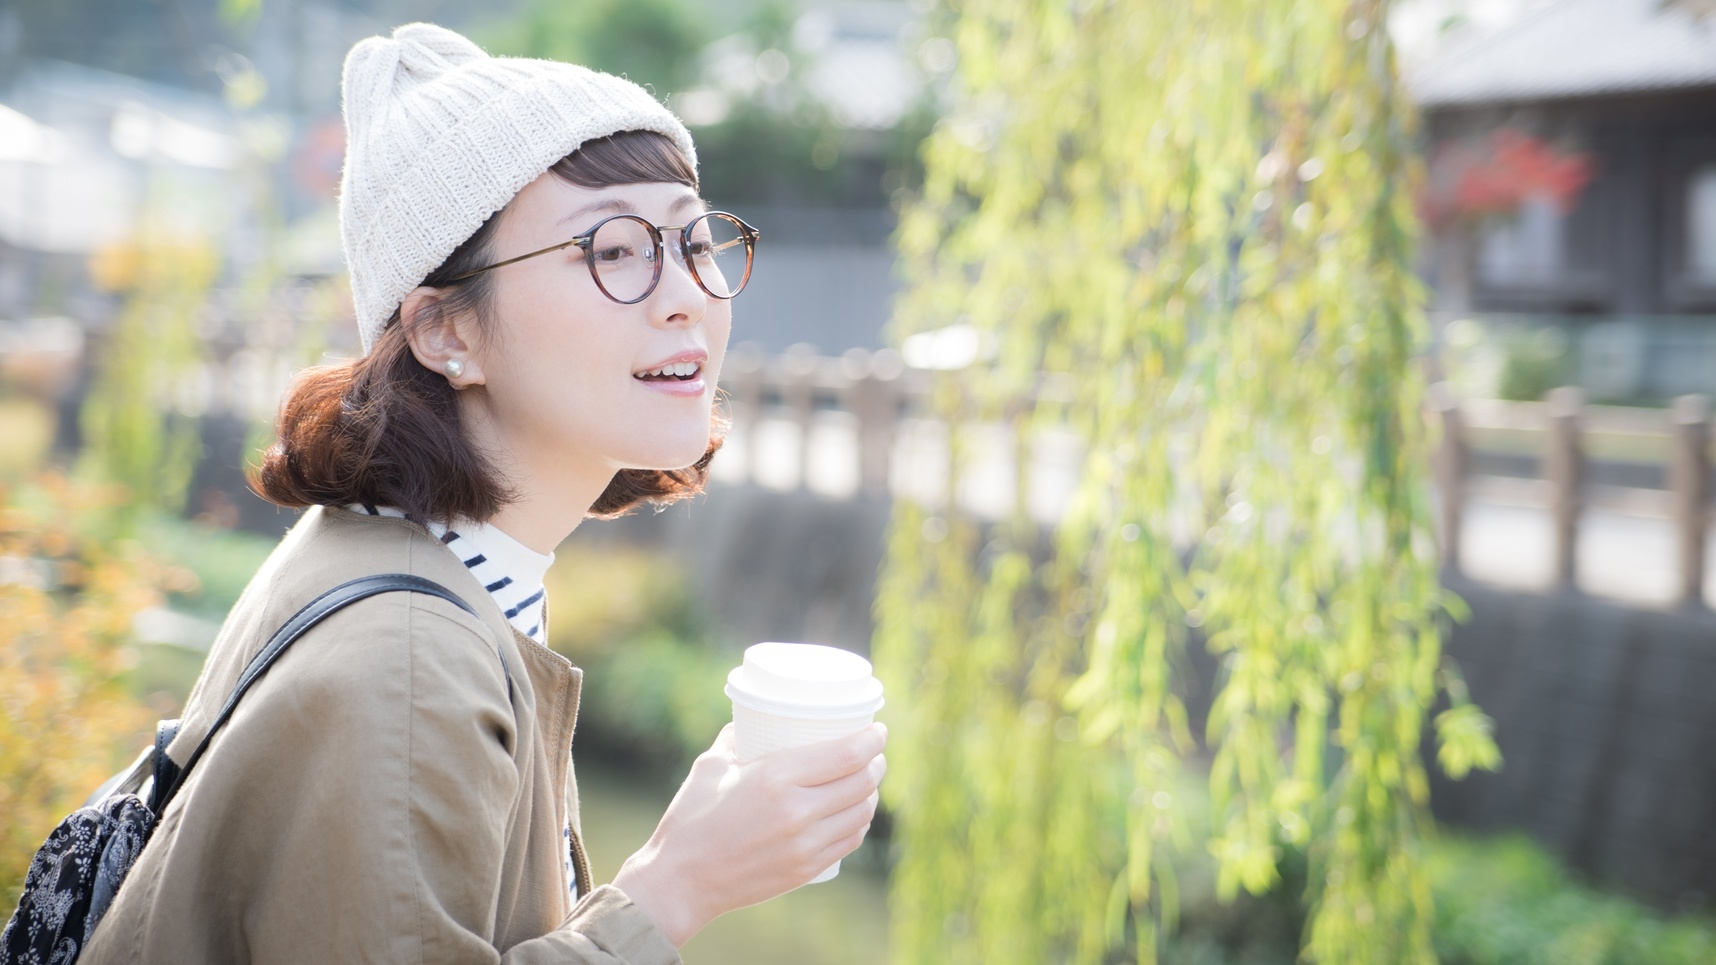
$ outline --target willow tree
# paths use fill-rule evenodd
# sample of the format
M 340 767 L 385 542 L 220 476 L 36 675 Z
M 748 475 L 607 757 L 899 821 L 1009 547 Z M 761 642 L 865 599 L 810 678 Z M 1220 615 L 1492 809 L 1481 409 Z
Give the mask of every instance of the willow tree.
M 1429 890 L 1417 856 L 1430 827 L 1420 741 L 1439 696 L 1452 703 L 1436 720 L 1443 766 L 1452 774 L 1498 763 L 1488 725 L 1440 657 L 1440 622 L 1446 618 L 1423 483 L 1429 444 L 1416 359 L 1425 335 L 1412 269 L 1411 111 L 1401 96 L 1380 0 L 1084 0 L 960 0 L 945 19 L 959 55 L 954 108 L 926 144 L 924 189 L 903 214 L 897 242 L 911 281 L 896 318 L 902 335 L 959 322 L 985 330 L 994 353 L 936 389 L 935 407 L 952 428 L 954 476 L 973 458 L 972 424 L 1008 426 L 1023 467 L 1046 431 L 1071 429 L 1085 443 L 1080 483 L 1056 525 L 1046 532 L 1022 510 L 998 523 L 973 520 L 950 494 L 938 508 L 903 502 L 896 513 L 878 601 L 877 660 L 895 698 L 890 803 L 900 821 L 893 903 L 898 963 L 1154 960 L 1157 931 L 1175 916 L 1174 852 L 1206 846 L 1219 863 L 1222 895 L 1274 888 L 1283 855 L 1298 848 L 1311 862 L 1305 957 L 1325 964 L 1431 962 Z M 1189 646 L 1208 647 L 1220 666 L 1206 727 L 1194 735 L 1183 699 Z M 1209 841 L 1190 841 L 1179 792 L 1206 750 L 1212 810 Z M 1017 505 L 1030 505 L 1034 472 L 1020 470 Z
M 175 242 L 145 230 L 133 244 L 101 253 L 94 265 L 97 281 L 111 290 L 125 293 L 126 303 L 102 341 L 98 374 L 80 414 L 87 445 L 81 457 L 85 470 L 98 479 L 125 485 L 129 493 L 119 512 L 122 529 L 129 530 L 139 512 L 149 509 L 179 512 L 185 505 L 201 445 L 195 407 L 182 404 L 197 389 L 193 380 L 206 355 L 199 329 L 207 309 L 208 294 L 219 272 L 219 261 L 212 247 L 198 242 Z

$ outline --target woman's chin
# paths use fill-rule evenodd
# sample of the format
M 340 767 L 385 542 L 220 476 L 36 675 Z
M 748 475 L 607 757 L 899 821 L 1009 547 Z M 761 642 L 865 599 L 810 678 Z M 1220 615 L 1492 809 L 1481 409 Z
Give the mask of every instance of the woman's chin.
M 686 469 L 701 460 L 707 450 L 709 441 L 706 436 L 692 444 L 662 449 L 656 452 L 637 454 L 636 458 L 625 461 L 626 468 L 638 470 L 673 471 Z

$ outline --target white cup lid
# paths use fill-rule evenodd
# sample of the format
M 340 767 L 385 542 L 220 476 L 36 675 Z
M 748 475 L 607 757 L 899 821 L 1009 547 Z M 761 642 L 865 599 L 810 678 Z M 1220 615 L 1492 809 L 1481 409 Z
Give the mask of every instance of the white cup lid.
M 869 660 L 839 648 L 810 644 L 767 642 L 754 645 L 746 649 L 743 664 L 730 672 L 725 692 L 732 700 L 752 710 L 797 718 L 830 719 L 872 714 L 883 706 L 883 686 L 873 675 Z

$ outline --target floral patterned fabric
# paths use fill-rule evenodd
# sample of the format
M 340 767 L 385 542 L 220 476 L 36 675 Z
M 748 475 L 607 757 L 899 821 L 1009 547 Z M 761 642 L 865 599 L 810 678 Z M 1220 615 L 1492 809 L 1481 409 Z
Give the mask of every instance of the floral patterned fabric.
M 30 864 L 20 904 L 0 937 L 0 962 L 4 965 L 70 965 L 75 962 L 111 903 L 121 883 L 155 828 L 155 816 L 137 796 L 125 793 L 73 812 L 51 833 Z

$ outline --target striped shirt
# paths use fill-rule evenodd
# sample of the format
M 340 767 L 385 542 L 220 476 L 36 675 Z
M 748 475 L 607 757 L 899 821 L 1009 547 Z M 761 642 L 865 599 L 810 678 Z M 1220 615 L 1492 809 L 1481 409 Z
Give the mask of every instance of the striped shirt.
M 545 595 L 543 580 L 555 554 L 538 554 L 495 526 L 457 519 L 452 525 L 431 521 L 427 528 L 460 559 L 494 599 L 511 625 L 521 633 L 538 643 L 545 642 L 542 623 Z M 355 512 L 403 518 L 404 513 L 394 508 L 363 505 L 350 508 Z

